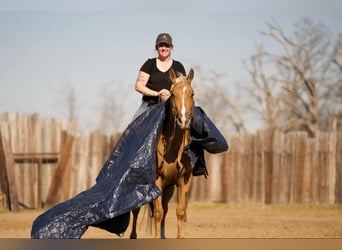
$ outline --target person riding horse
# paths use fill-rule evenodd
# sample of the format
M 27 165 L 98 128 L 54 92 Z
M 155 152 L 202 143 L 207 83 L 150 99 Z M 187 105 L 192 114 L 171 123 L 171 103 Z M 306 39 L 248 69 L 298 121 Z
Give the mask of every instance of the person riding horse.
M 155 224 L 155 238 L 166 238 L 165 231 L 165 218 L 168 211 L 168 203 L 172 197 L 175 185 L 177 189 L 177 227 L 178 229 L 177 238 L 184 238 L 184 223 L 186 212 L 187 197 L 192 183 L 192 176 L 204 175 L 207 178 L 208 172 L 205 164 L 203 148 L 207 148 L 209 152 L 216 153 L 227 150 L 228 146 L 225 141 L 216 128 L 214 130 L 218 136 L 220 142 L 215 150 L 212 144 L 208 147 L 207 142 L 211 141 L 208 136 L 208 133 L 203 133 L 204 130 L 202 120 L 205 115 L 203 111 L 197 107 L 195 108 L 193 97 L 194 93 L 191 84 L 194 74 L 193 68 L 190 70 L 188 76 L 186 76 L 184 66 L 179 62 L 171 58 L 171 50 L 173 46 L 171 35 L 163 33 L 157 36 L 155 47 L 158 53 L 158 57 L 147 60 L 140 69 L 135 86 L 136 90 L 143 95 L 141 105 L 134 116 L 133 120 L 137 118 L 153 106 L 161 102 L 167 102 L 166 116 L 164 121 L 162 133 L 158 141 L 157 154 L 157 167 L 156 184 L 163 193 L 153 203 L 153 213 Z M 130 236 L 131 240 L 137 238 L 137 230 L 136 226 L 140 208 L 133 210 L 133 219 L 132 230 Z M 210 128 L 214 127 L 212 123 Z

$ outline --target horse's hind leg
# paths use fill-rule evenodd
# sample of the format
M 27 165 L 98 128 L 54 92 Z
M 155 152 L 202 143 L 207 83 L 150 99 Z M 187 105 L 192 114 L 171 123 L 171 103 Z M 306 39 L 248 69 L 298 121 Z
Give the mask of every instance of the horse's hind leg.
M 140 209 L 140 207 L 134 210 L 132 210 L 133 217 L 132 228 L 130 236 L 130 239 L 137 239 L 137 222 Z

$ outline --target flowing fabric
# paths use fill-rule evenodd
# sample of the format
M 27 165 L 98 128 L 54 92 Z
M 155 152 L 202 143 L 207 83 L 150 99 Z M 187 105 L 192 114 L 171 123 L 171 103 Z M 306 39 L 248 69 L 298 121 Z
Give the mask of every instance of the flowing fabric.
M 156 199 L 161 193 L 155 184 L 157 163 L 156 158 L 156 151 L 158 139 L 161 133 L 168 102 L 154 105 L 129 124 L 114 148 L 109 158 L 101 169 L 94 186 L 72 198 L 56 205 L 37 217 L 32 226 L 31 233 L 31 238 L 60 238 L 68 239 L 81 237 L 90 225 L 98 227 L 121 236 L 127 229 L 130 218 L 130 211 Z M 224 138 L 206 115 L 200 108 L 196 107 L 194 119 L 191 130 L 196 136 L 188 152 L 194 164 L 199 159 L 203 157 L 203 148 L 211 153 L 219 153 L 228 149 L 228 145 Z

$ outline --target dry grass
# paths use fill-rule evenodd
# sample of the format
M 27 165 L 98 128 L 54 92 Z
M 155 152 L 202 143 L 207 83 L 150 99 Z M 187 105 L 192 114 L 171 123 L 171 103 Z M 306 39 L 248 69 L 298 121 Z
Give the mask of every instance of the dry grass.
M 189 204 L 187 221 L 185 230 L 187 238 L 298 238 L 342 238 L 342 206 L 299 206 L 295 205 L 281 206 L 265 206 L 214 204 Z M 0 238 L 29 238 L 32 223 L 35 218 L 44 211 L 41 210 L 24 210 L 20 212 L 16 212 L 0 211 L 0 217 L 1 221 L 0 228 Z M 168 238 L 176 238 L 176 225 L 175 204 L 171 204 L 166 224 Z M 153 238 L 150 225 L 148 227 L 147 210 L 142 212 L 138 233 L 138 238 Z M 90 227 L 82 238 L 118 238 L 117 236 L 96 228 Z M 124 236 L 124 238 L 128 238 L 130 231 L 130 226 Z

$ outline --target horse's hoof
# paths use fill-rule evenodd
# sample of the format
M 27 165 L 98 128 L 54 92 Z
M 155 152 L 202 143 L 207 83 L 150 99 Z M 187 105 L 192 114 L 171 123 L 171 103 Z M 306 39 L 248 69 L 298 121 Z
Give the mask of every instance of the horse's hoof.
M 135 234 L 131 234 L 130 237 L 130 239 L 137 239 L 137 235 Z

